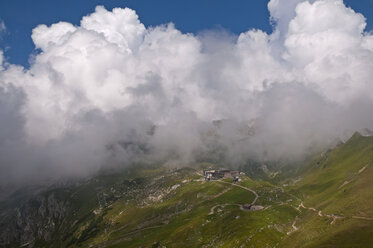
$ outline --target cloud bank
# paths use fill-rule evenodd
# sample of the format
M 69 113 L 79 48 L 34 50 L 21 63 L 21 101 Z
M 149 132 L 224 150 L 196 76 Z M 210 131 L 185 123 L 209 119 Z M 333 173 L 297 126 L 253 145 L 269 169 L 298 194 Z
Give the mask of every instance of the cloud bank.
M 79 26 L 61 22 L 49 26 L 39 25 L 32 32 L 33 43 L 41 52 L 33 56 L 30 69 L 8 63 L 0 52 L 0 181 L 7 183 L 26 179 L 89 174 L 108 164 L 122 164 L 151 162 L 182 163 L 204 160 L 211 160 L 232 165 L 241 165 L 251 158 L 262 160 L 283 159 L 295 159 L 328 146 L 362 128 L 373 128 L 373 35 L 365 32 L 366 21 L 364 16 L 345 6 L 342 0 L 291 1 L 271 0 L 268 4 L 274 28 L 273 33 L 268 34 L 260 30 L 250 30 L 237 36 L 211 31 L 195 35 L 182 33 L 172 24 L 146 28 L 133 10 L 116 8 L 110 11 L 99 5 L 91 15 L 83 17 Z

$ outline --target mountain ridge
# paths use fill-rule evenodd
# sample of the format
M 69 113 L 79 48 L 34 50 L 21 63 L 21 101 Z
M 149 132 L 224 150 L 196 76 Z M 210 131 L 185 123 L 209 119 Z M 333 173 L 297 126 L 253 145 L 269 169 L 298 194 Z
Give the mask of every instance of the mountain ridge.
M 7 247 L 195 247 L 362 247 L 369 247 L 373 242 L 373 203 L 370 196 L 373 184 L 370 179 L 373 175 L 373 137 L 364 136 L 356 132 L 348 141 L 305 161 L 292 173 L 288 174 L 285 168 L 276 172 L 266 167 L 267 173 L 272 175 L 270 180 L 256 179 L 243 175 L 242 181 L 234 184 L 229 180 L 205 182 L 202 177 L 202 170 L 215 166 L 207 163 L 197 164 L 192 168 L 167 168 L 159 165 L 151 167 L 141 166 L 129 168 L 125 170 L 101 174 L 79 183 L 68 184 L 39 191 L 25 192 L 25 199 L 11 198 L 0 203 L 0 247 Z M 252 202 L 261 207 L 256 211 L 245 210 L 243 206 Z M 258 195 L 257 201 L 254 193 Z

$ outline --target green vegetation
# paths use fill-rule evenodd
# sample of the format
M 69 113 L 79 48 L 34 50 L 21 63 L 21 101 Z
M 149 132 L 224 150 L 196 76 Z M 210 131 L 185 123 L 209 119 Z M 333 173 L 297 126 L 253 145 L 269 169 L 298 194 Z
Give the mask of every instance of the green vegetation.
M 363 137 L 359 133 L 355 133 L 355 135 L 347 142 L 326 153 L 321 154 L 309 162 L 306 170 L 299 174 L 300 180 L 296 183 L 286 188 L 286 191 L 300 196 L 303 200 L 306 207 L 314 207 L 318 212 L 302 209 L 302 214 L 298 223 L 300 229 L 283 241 L 284 247 L 291 245 L 298 247 L 373 247 L 373 199 L 372 195 L 373 189 L 373 137 Z M 324 215 L 336 215 L 341 217 L 333 222 L 333 218 L 328 217 Z M 319 216 L 318 211 L 322 211 L 323 217 Z
M 106 172 L 83 183 L 43 191 L 42 196 L 49 199 L 52 195 L 55 201 L 66 207 L 63 218 L 53 217 L 55 228 L 48 241 L 38 237 L 34 242 L 35 247 L 308 247 L 373 247 L 373 137 L 363 137 L 357 133 L 346 143 L 306 161 L 291 172 L 284 170 L 280 173 L 270 172 L 271 179 L 254 180 L 244 175 L 242 181 L 235 184 L 230 179 L 206 182 L 202 180 L 202 170 L 213 166 L 205 163 L 193 168 L 169 169 L 161 166 L 147 167 L 137 165 L 123 171 Z M 0 204 L 4 211 L 27 201 L 30 208 L 40 208 L 40 201 L 26 200 L 18 196 L 12 201 Z M 244 187 L 255 191 L 259 196 L 255 204 L 263 208 L 255 211 L 243 209 L 243 205 L 254 202 L 255 195 Z M 8 215 L 0 223 L 2 228 L 13 219 Z M 20 194 L 23 198 L 26 194 L 24 190 Z M 15 242 L 12 246 L 16 247 L 21 244 Z

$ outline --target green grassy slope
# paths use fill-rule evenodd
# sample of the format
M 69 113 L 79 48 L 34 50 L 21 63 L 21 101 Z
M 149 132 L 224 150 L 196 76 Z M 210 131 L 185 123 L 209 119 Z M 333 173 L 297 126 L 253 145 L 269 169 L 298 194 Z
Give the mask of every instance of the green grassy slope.
M 52 208 L 47 210 L 47 218 L 38 215 L 43 201 L 29 201 L 22 211 L 33 215 L 26 215 L 26 220 L 32 220 L 39 229 L 53 221 L 54 228 L 48 241 L 37 237 L 33 247 L 226 247 L 303 247 L 307 248 L 322 247 L 373 247 L 373 137 L 364 137 L 356 133 L 348 142 L 311 159 L 293 173 L 279 175 L 270 181 L 253 180 L 245 175 L 238 184 L 231 184 L 231 180 L 204 182 L 200 171 L 212 165 L 203 164 L 194 168 L 171 169 L 160 166 L 149 167 L 135 166 L 120 172 L 104 173 L 89 180 L 68 186 L 48 189 L 38 195 L 39 199 L 54 199 L 54 205 L 66 208 L 62 219 L 49 212 Z M 4 230 L 16 215 L 19 197 L 11 201 L 0 203 L 0 231 Z M 255 204 L 264 208 L 257 211 L 249 211 L 242 209 L 242 205 L 253 201 L 255 196 L 252 192 L 241 187 L 253 189 L 259 196 Z M 22 244 L 15 242 L 5 247 L 18 247 Z
M 264 182 L 255 182 L 246 177 L 241 184 L 266 193 L 259 198 L 258 203 L 267 206 L 267 210 L 251 211 L 241 210 L 239 204 L 251 203 L 255 196 L 251 192 L 235 186 L 218 182 L 205 182 L 198 180 L 185 182 L 183 177 L 174 185 L 181 185 L 162 200 L 139 206 L 126 201 L 119 201 L 112 205 L 110 210 L 103 216 L 104 220 L 99 227 L 101 234 L 85 242 L 82 246 L 105 247 L 151 247 L 158 244 L 162 246 L 171 247 L 261 247 L 269 246 L 274 247 L 285 236 L 287 231 L 291 229 L 291 223 L 296 213 L 293 207 L 283 204 L 284 201 L 293 198 L 274 186 Z
M 47 199 L 51 194 L 67 208 L 63 220 L 54 219 L 55 227 L 51 239 L 47 241 L 37 238 L 33 245 L 37 247 L 190 247 L 275 247 L 291 228 L 291 223 L 297 213 L 292 205 L 284 202 L 291 200 L 295 202 L 295 198 L 287 194 L 277 187 L 267 182 L 261 181 L 254 181 L 247 177 L 237 184 L 255 190 L 260 196 L 256 203 L 267 208 L 259 211 L 248 211 L 242 209 L 242 205 L 253 201 L 255 196 L 252 192 L 231 184 L 231 179 L 227 179 L 225 183 L 216 181 L 208 182 L 203 181 L 200 170 L 188 168 L 172 170 L 162 167 L 147 168 L 138 167 L 123 172 L 101 175 L 78 185 L 48 190 L 43 193 Z M 32 220 L 39 226 L 45 225 L 45 217 L 33 213 Z M 36 212 L 41 208 L 39 204 L 28 204 L 26 212 Z M 22 243 L 14 243 L 11 247 L 19 247 Z
M 301 180 L 294 185 L 287 187 L 286 190 L 299 196 L 303 200 L 305 208 L 313 208 L 318 211 L 300 208 L 299 219 L 297 223 L 299 230 L 291 235 L 284 242 L 284 247 L 289 247 L 288 245 L 295 247 L 373 247 L 373 137 L 363 137 L 359 133 L 355 133 L 353 137 L 344 144 L 327 153 L 322 154 L 311 162 L 307 170 L 300 175 Z M 340 217 L 333 222 L 333 214 Z M 319 216 L 319 211 L 323 212 Z

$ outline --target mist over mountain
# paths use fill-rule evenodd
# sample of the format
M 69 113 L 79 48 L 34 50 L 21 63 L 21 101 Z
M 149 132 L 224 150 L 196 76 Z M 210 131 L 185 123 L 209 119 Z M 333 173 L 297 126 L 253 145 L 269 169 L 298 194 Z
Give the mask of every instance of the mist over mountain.
M 259 30 L 250 30 L 237 36 L 224 31 L 207 31 L 196 35 L 182 33 L 172 23 L 146 28 L 133 10 L 116 8 L 110 11 L 99 5 L 95 12 L 83 17 L 79 26 L 61 22 L 48 26 L 41 24 L 32 31 L 32 38 L 38 52 L 32 55 L 29 69 L 9 63 L 0 50 L 0 180 L 3 184 L 73 176 L 91 175 L 107 164 L 153 163 L 159 161 L 172 164 L 187 163 L 206 158 L 220 160 L 236 167 L 251 158 L 262 160 L 297 159 L 346 139 L 356 130 L 373 127 L 373 82 L 373 35 L 365 31 L 366 23 L 364 16 L 345 6 L 342 0 L 293 1 L 271 0 L 268 4 L 274 31 L 269 34 Z

